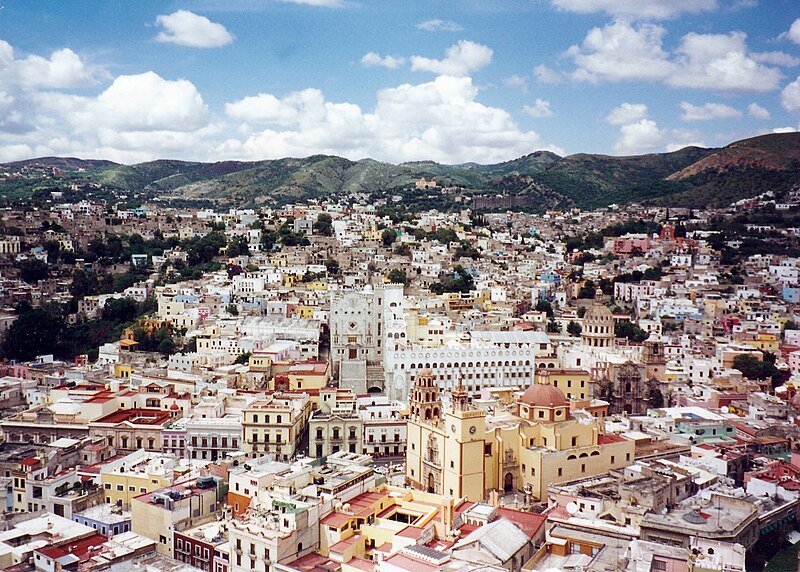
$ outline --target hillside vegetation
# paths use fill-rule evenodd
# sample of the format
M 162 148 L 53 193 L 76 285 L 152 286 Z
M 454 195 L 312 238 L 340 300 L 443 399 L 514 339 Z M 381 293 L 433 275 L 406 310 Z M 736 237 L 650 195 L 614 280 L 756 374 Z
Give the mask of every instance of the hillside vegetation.
M 568 207 L 594 208 L 616 203 L 647 202 L 695 207 L 720 206 L 768 191 L 782 192 L 800 182 L 800 133 L 766 135 L 739 141 L 719 149 L 688 147 L 674 152 L 623 157 L 580 153 L 563 157 L 547 151 L 538 151 L 508 162 L 486 165 L 475 164 L 447 165 L 426 161 L 391 164 L 368 159 L 353 161 L 341 157 L 321 155 L 250 162 L 228 161 L 212 163 L 160 160 L 132 165 L 67 158 L 45 158 L 0 165 L 0 192 L 17 199 L 39 192 L 38 198 L 58 188 L 63 181 L 89 180 L 101 186 L 124 191 L 144 191 L 147 197 L 160 196 L 166 199 L 206 201 L 223 206 L 281 205 L 297 201 L 363 193 L 373 198 L 398 196 L 412 208 L 461 208 L 475 197 L 492 198 L 484 204 L 509 204 L 532 211 Z M 440 186 L 454 188 L 446 193 L 414 189 L 414 183 L 420 178 L 435 179 Z M 10 172 L 16 176 L 2 178 Z

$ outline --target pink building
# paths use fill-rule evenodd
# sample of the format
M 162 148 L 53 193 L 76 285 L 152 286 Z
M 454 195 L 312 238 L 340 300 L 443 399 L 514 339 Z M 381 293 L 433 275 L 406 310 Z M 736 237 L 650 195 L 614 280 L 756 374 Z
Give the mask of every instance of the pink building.
M 620 257 L 627 257 L 637 253 L 645 253 L 649 251 L 651 247 L 651 240 L 648 235 L 640 234 L 630 234 L 625 236 L 614 238 L 613 254 Z

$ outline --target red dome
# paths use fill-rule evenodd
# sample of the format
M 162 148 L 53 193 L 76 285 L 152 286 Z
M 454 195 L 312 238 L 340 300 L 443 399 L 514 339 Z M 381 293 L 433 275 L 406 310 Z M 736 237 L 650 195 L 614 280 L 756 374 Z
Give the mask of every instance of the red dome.
M 567 405 L 567 400 L 563 392 L 559 389 L 551 385 L 534 383 L 524 392 L 519 401 L 529 406 L 536 407 L 559 407 Z

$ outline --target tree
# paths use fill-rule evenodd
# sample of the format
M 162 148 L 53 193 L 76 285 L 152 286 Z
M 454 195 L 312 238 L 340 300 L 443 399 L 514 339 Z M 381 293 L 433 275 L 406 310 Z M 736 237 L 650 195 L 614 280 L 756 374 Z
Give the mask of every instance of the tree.
M 386 277 L 390 283 L 397 284 L 402 284 L 406 287 L 409 283 L 405 270 L 399 268 L 395 268 L 390 270 Z
M 238 316 L 239 312 L 237 306 L 234 304 L 228 304 L 226 307 L 226 312 L 233 316 Z
M 412 253 L 411 247 L 407 244 L 401 244 L 394 248 L 394 252 L 396 255 L 410 257 Z
M 384 246 L 387 247 L 391 246 L 397 239 L 397 234 L 395 230 L 388 228 L 383 230 L 381 237 Z
M 664 406 L 664 397 L 661 391 L 655 386 L 649 393 L 650 402 L 649 404 L 650 408 L 658 409 Z
M 238 355 L 234 361 L 234 364 L 247 364 L 252 354 L 251 352 L 245 352 L 243 353 Z
M 548 300 L 539 299 L 536 304 L 535 311 L 540 312 L 545 312 L 548 318 L 553 318 L 554 312 L 551 304 Z
M 628 320 L 615 323 L 614 330 L 615 336 L 619 338 L 626 338 L 631 341 L 636 342 L 642 342 L 648 338 L 648 333 Z
M 313 225 L 313 231 L 318 234 L 322 236 L 332 236 L 333 232 L 332 227 L 332 218 L 329 214 L 325 213 L 321 213 Z
M 434 294 L 451 293 L 460 293 L 469 294 L 474 288 L 474 280 L 471 274 L 460 265 L 454 266 L 454 274 L 443 277 L 439 282 L 431 284 L 430 289 Z
M 340 266 L 338 261 L 334 258 L 330 257 L 325 262 L 326 269 L 329 275 L 338 275 L 340 271 Z
M 103 308 L 102 315 L 103 320 L 121 323 L 130 322 L 136 318 L 138 311 L 136 302 L 131 298 L 126 297 L 124 298 L 107 300 Z
M 43 261 L 36 258 L 30 258 L 21 262 L 20 267 L 19 265 L 21 279 L 27 283 L 34 284 L 41 280 L 47 279 L 48 273 L 48 265 Z
M 23 313 L 16 319 L 7 332 L 2 348 L 4 357 L 8 359 L 15 359 L 26 361 L 33 359 L 38 355 L 53 353 L 65 328 L 65 323 L 60 319 L 41 309 L 35 309 Z
M 561 325 L 557 322 L 551 319 L 552 320 L 548 321 L 546 329 L 547 329 L 547 333 L 561 333 Z
M 54 264 L 58 262 L 60 254 L 61 247 L 59 242 L 55 240 L 48 240 L 43 245 L 48 255 L 48 262 Z
M 579 336 L 582 331 L 582 326 L 578 323 L 572 320 L 567 324 L 566 332 L 571 336 Z
M 744 377 L 753 380 L 771 379 L 773 386 L 777 386 L 785 375 L 775 365 L 776 357 L 773 353 L 765 352 L 762 361 L 751 355 L 743 354 L 735 356 L 733 363 L 733 367 L 741 372 Z
M 248 242 L 246 237 L 242 236 L 229 242 L 225 252 L 228 257 L 233 257 L 245 255 L 249 255 L 250 254 Z
M 578 294 L 578 298 L 583 299 L 592 299 L 595 297 L 597 288 L 595 284 L 592 280 L 587 279 L 584 283 L 580 290 Z
M 210 262 L 219 254 L 221 249 L 225 247 L 227 243 L 227 238 L 222 234 L 218 232 L 212 232 L 202 237 L 191 239 L 186 246 L 190 265 L 193 265 Z

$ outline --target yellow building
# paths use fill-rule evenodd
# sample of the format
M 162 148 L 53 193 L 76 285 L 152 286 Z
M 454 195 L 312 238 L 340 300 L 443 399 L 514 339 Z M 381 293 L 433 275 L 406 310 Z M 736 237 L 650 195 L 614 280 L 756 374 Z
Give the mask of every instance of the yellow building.
M 266 399 L 253 402 L 243 410 L 242 429 L 243 440 L 242 449 L 246 454 L 255 457 L 271 453 L 275 454 L 276 460 L 289 460 L 296 452 L 301 440 L 302 435 L 307 426 L 311 411 L 311 402 L 307 394 L 274 393 Z
M 175 461 L 170 456 L 137 451 L 121 459 L 112 462 L 101 468 L 100 482 L 104 497 L 105 503 L 129 507 L 134 497 L 157 490 L 170 485 L 175 475 L 174 469 Z
M 543 369 L 537 371 L 535 375 L 535 382 L 539 384 L 551 385 L 559 389 L 564 392 L 568 400 L 586 399 L 591 395 L 590 386 L 590 372 L 579 369 Z
M 468 394 L 460 384 L 452 393 L 452 407 L 443 413 L 437 387 L 429 370 L 422 370 L 410 398 L 411 415 L 408 424 L 406 479 L 413 487 L 433 493 L 482 501 L 493 490 L 513 491 L 520 490 L 540 500 L 546 493 L 548 484 L 569 481 L 577 478 L 603 474 L 613 468 L 622 468 L 633 462 L 635 443 L 614 435 L 604 435 L 603 420 L 579 421 L 571 417 L 569 403 L 562 390 L 554 386 L 534 383 L 526 390 L 512 411 L 498 412 L 488 419 L 485 411 L 473 409 L 469 404 Z

